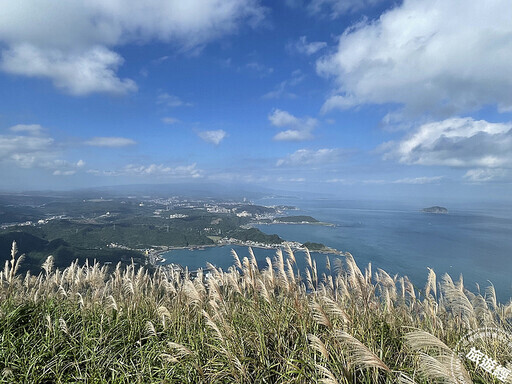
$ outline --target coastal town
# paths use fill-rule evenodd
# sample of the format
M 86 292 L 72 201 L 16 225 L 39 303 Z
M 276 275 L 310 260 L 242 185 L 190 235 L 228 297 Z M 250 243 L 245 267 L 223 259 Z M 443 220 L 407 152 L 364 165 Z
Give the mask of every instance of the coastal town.
M 107 264 L 113 264 L 133 259 L 140 263 L 156 266 L 166 262 L 161 256 L 173 249 L 203 249 L 207 247 L 234 246 L 273 249 L 288 246 L 295 250 L 303 249 L 304 244 L 288 241 L 275 234 L 262 232 L 261 226 L 273 224 L 292 225 L 333 225 L 321 222 L 311 216 L 294 215 L 297 210 L 294 206 L 278 205 L 267 206 L 257 204 L 245 198 L 238 200 L 224 200 L 208 198 L 198 199 L 176 196 L 165 197 L 137 196 L 86 196 L 45 197 L 38 205 L 31 196 L 30 205 L 17 195 L 16 215 L 9 214 L 10 207 L 6 206 L 0 214 L 0 240 L 17 241 L 23 236 L 23 250 L 36 271 L 44 257 L 51 253 L 58 264 L 75 260 L 97 259 Z M 331 253 L 336 252 L 322 244 L 308 243 L 311 251 Z

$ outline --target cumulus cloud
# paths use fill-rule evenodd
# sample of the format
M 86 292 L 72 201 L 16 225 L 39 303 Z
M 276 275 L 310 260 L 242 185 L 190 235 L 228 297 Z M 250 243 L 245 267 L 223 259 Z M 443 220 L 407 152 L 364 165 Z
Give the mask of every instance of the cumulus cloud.
M 294 43 L 291 47 L 292 48 L 298 52 L 302 54 L 308 55 L 312 55 L 327 47 L 327 43 L 318 41 L 314 42 L 307 42 L 307 40 L 306 36 L 301 36 L 298 41 Z
M 323 149 L 314 150 L 306 149 L 300 149 L 284 158 L 278 160 L 276 163 L 277 166 L 281 166 L 286 165 L 291 166 L 318 165 L 338 162 L 345 153 L 345 151 L 338 149 L 331 149 L 325 148 Z
M 346 30 L 340 38 L 336 52 L 317 61 L 317 72 L 322 75 L 335 78 L 338 84 L 337 92 L 327 100 L 323 108 L 324 112 L 334 108 L 344 109 L 364 104 L 396 103 L 405 107 L 407 111 L 417 114 L 427 112 L 446 115 L 478 109 L 485 105 L 497 105 L 500 110 L 512 110 L 512 72 L 509 67 L 512 60 L 512 26 L 509 15 L 510 3 L 506 0 L 496 0 L 484 3 L 455 0 L 406 0 L 399 6 L 385 13 L 377 21 L 364 21 Z
M 234 31 L 243 23 L 254 26 L 264 18 L 265 10 L 256 0 L 153 0 L 146 2 L 131 0 L 122 1 L 84 0 L 56 3 L 52 0 L 30 0 L 24 1 L 8 0 L 3 2 L 0 17 L 0 42 L 5 48 L 2 53 L 0 67 L 3 71 L 20 75 L 50 78 L 58 88 L 75 95 L 83 95 L 95 92 L 124 93 L 137 90 L 133 80 L 118 78 L 117 69 L 124 60 L 112 49 L 126 43 L 156 40 L 173 44 L 180 49 L 187 50 L 196 49 L 217 38 Z
M 76 53 L 64 53 L 60 50 L 50 49 L 43 49 L 27 44 L 20 44 L 12 47 L 2 52 L 2 59 L 0 67 L 3 71 L 13 74 L 31 77 L 41 77 L 50 78 L 53 82 L 54 86 L 73 95 L 84 95 L 94 92 L 101 92 L 122 94 L 137 90 L 135 82 L 129 79 L 119 79 L 116 74 L 117 67 L 124 61 L 120 55 L 104 47 L 96 47 Z
M 136 141 L 128 138 L 120 137 L 93 137 L 93 138 L 85 142 L 85 144 L 90 146 L 105 147 L 122 147 L 134 145 L 136 144 Z
M 312 132 L 318 124 L 318 120 L 310 117 L 298 118 L 283 110 L 275 109 L 268 117 L 272 125 L 282 128 L 287 126 L 288 129 L 280 132 L 274 136 L 274 140 L 279 141 L 302 141 L 309 140 L 313 138 Z
M 477 121 L 470 118 L 451 118 L 442 121 L 424 124 L 412 133 L 399 142 L 388 142 L 380 149 L 385 153 L 384 158 L 395 159 L 404 164 L 435 165 L 457 167 L 470 167 L 489 168 L 508 167 L 512 166 L 512 123 L 492 123 L 482 120 Z
M 208 131 L 202 131 L 198 132 L 198 136 L 203 140 L 206 142 L 216 145 L 220 144 L 223 139 L 227 136 L 227 132 L 223 130 L 212 130 Z

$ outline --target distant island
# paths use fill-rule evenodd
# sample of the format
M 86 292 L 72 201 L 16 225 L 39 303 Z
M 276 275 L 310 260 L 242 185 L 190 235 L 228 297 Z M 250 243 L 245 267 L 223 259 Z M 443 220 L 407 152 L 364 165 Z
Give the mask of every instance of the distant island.
M 426 208 L 425 208 L 421 211 L 425 213 L 444 214 L 448 214 L 448 209 L 444 207 L 438 206 L 434 206 Z

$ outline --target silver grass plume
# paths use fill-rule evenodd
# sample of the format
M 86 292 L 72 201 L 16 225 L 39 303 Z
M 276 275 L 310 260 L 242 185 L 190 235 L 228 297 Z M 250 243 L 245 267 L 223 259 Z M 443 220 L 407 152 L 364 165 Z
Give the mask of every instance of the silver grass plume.
M 400 384 L 417 384 L 413 379 L 404 373 L 402 372 L 398 372 L 397 383 Z
M 347 360 L 354 366 L 362 368 L 376 368 L 391 372 L 390 368 L 376 355 L 362 343 L 354 337 L 346 332 L 338 330 L 335 331 L 335 335 L 342 343 L 348 351 L 347 356 Z
M 460 287 L 460 283 L 456 287 L 449 275 L 445 274 L 443 277 L 443 289 L 444 297 L 446 301 L 446 305 L 450 308 L 453 313 L 461 316 L 462 320 L 465 324 L 469 326 L 470 321 L 474 318 L 474 309 L 471 303 Z
M 152 337 L 156 336 L 156 331 L 154 326 L 152 322 L 148 320 L 145 325 L 144 331 L 147 337 Z
M 286 243 L 285 246 L 285 250 L 288 256 L 288 260 L 289 258 L 295 265 L 296 263 L 296 261 L 295 256 L 293 251 L 288 243 Z
M 326 296 L 326 297 L 323 298 L 325 305 L 327 313 L 328 313 L 332 316 L 338 317 L 342 319 L 344 323 L 351 323 L 351 321 L 349 317 L 346 313 L 337 302 L 333 300 Z
M 237 253 L 234 249 L 231 249 L 231 253 L 235 261 L 235 266 L 241 270 L 242 270 L 242 265 L 240 261 L 240 259 Z
M 430 271 L 429 272 L 427 281 L 424 291 L 425 289 L 425 297 L 428 297 L 431 290 L 434 294 L 434 298 L 435 297 L 437 296 L 436 281 L 436 275 L 433 269 L 429 267 L 426 268 Z
M 322 379 L 320 379 L 320 383 L 325 384 L 338 384 L 338 382 L 336 378 L 332 372 L 327 368 L 319 364 L 315 364 L 315 367 L 320 374 L 322 375 Z
M 250 257 L 250 259 L 252 266 L 256 269 L 254 270 L 258 270 L 258 266 L 256 258 L 252 248 L 250 247 L 249 246 L 248 250 Z
M 310 343 L 311 348 L 315 350 L 321 354 L 325 360 L 329 360 L 329 353 L 325 345 L 321 340 L 320 338 L 315 335 L 311 334 L 308 334 L 307 336 Z
M 304 250 L 305 248 L 306 257 L 306 261 L 310 269 L 314 268 L 313 267 L 312 264 L 312 260 L 311 255 L 309 249 L 305 247 Z
M 498 307 L 497 302 L 496 291 L 494 286 L 491 282 L 490 284 L 491 285 L 487 287 L 485 291 L 486 301 L 492 308 L 495 311 Z
M 59 327 L 64 334 L 68 335 L 69 333 L 69 331 L 66 322 L 63 318 L 59 318 Z
M 468 373 L 457 355 L 448 346 L 435 336 L 427 332 L 420 330 L 416 330 L 405 334 L 406 343 L 412 350 L 419 351 L 418 355 L 419 359 L 419 368 L 421 373 L 428 378 L 444 380 L 450 383 L 458 384 L 458 382 L 453 375 L 454 372 L 458 377 L 464 377 L 467 383 L 472 383 Z
M 433 335 L 425 331 L 421 330 L 415 330 L 410 332 L 405 335 L 406 344 L 413 350 L 430 350 L 435 349 L 445 354 L 450 354 L 452 351 L 448 346 L 439 339 Z
M 313 319 L 318 323 L 316 324 L 322 325 L 330 329 L 332 329 L 332 324 L 329 318 L 326 313 L 322 307 L 318 302 L 314 301 L 313 300 L 310 304 L 310 308 L 312 312 Z

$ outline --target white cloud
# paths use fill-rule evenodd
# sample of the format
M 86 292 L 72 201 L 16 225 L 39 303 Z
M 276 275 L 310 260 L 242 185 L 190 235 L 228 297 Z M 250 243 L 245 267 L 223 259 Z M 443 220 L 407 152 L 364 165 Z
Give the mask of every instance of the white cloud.
M 443 176 L 423 177 L 417 177 L 405 178 L 394 180 L 376 179 L 356 180 L 352 180 L 339 178 L 335 178 L 327 180 L 328 183 L 336 183 L 348 185 L 360 184 L 367 185 L 373 185 L 396 184 L 410 184 L 414 185 L 433 184 L 440 184 L 445 177 Z
M 8 50 L 3 51 L 0 67 L 3 71 L 13 74 L 31 77 L 41 77 L 50 78 L 53 82 L 54 86 L 73 95 L 86 95 L 93 92 L 101 92 L 122 94 L 137 90 L 136 84 L 131 79 L 119 79 L 116 74 L 117 67 L 125 60 L 116 53 L 104 47 L 96 47 L 77 53 L 64 53 L 59 50 L 42 49 L 28 44 L 14 45 Z
M 136 141 L 128 138 L 120 137 L 93 137 L 93 138 L 85 142 L 85 144 L 90 146 L 105 147 L 122 147 L 134 145 L 136 144 Z
M 57 156 L 54 147 L 54 139 L 48 137 L 18 136 L 0 135 L 0 161 L 8 160 L 13 161 L 19 166 L 23 168 L 30 168 L 39 164 L 48 162 L 52 160 Z
M 263 19 L 266 11 L 256 0 L 153 0 L 142 2 L 135 0 L 114 1 L 94 0 L 60 1 L 56 3 L 52 0 L 5 0 L 0 15 L 0 42 L 4 48 L 0 68 L 9 73 L 50 78 L 58 88 L 75 95 L 82 95 L 94 92 L 123 93 L 136 90 L 136 85 L 131 79 L 119 79 L 116 71 L 123 59 L 113 51 L 114 47 L 133 42 L 159 41 L 172 44 L 182 50 L 194 50 L 215 39 L 234 31 L 242 24 L 248 24 L 253 27 Z
M 77 162 L 70 162 L 61 158 L 62 154 L 62 145 L 44 133 L 45 129 L 39 125 L 35 124 L 31 125 L 20 125 L 9 127 L 9 131 L 19 133 L 18 135 L 0 135 L 0 162 L 27 169 L 34 168 L 51 171 L 53 175 L 60 176 L 65 176 L 74 174 L 80 168 L 85 167 L 85 163 L 82 159 Z
M 397 159 L 400 163 L 426 165 L 436 165 L 456 167 L 474 167 L 489 168 L 508 167 L 512 166 L 512 123 L 492 123 L 482 120 L 477 121 L 470 118 L 450 118 L 442 121 L 424 124 L 412 133 L 399 142 L 389 142 L 382 146 L 382 151 L 386 153 L 383 157 Z
M 512 24 L 510 20 L 510 3 L 506 0 L 486 1 L 485 6 L 479 2 L 459 0 L 406 0 L 399 6 L 385 13 L 377 21 L 365 21 L 347 30 L 340 38 L 336 52 L 317 61 L 318 74 L 336 78 L 338 85 L 337 93 L 326 101 L 323 110 L 327 111 L 334 108 L 348 108 L 363 104 L 375 104 L 396 103 L 405 107 L 407 111 L 417 114 L 427 112 L 444 115 L 479 109 L 485 105 L 496 105 L 502 110 L 512 110 L 512 72 L 509 67 L 512 60 Z
M 325 149 L 314 150 L 304 149 L 300 149 L 284 158 L 278 160 L 276 163 L 277 166 L 289 165 L 290 166 L 317 165 L 332 163 L 338 162 L 345 153 L 342 149 L 333 149 L 323 148 Z
M 177 179 L 198 178 L 203 176 L 203 172 L 199 169 L 195 163 L 183 166 L 172 166 L 161 164 L 153 164 L 148 165 L 130 164 L 118 169 L 110 170 L 88 169 L 86 172 L 92 175 L 103 177 L 139 177 L 166 179 L 166 180 L 173 179 Z
M 283 177 L 278 177 L 276 180 L 276 182 L 283 183 L 301 183 L 306 182 L 306 178 L 302 177 L 293 178 Z
M 477 169 L 470 169 L 465 173 L 464 178 L 470 182 L 479 183 L 492 181 L 497 180 L 505 179 L 509 173 L 506 169 L 494 168 L 493 169 L 487 168 L 483 169 L 478 167 Z
M 30 135 L 38 135 L 42 134 L 43 130 L 42 126 L 38 124 L 31 124 L 29 125 L 19 124 L 9 128 L 10 131 L 17 133 L 26 133 Z
M 194 163 L 190 165 L 184 166 L 180 166 L 172 167 L 161 164 L 139 165 L 135 165 L 131 164 L 124 167 L 119 173 L 121 175 L 148 176 L 155 176 L 195 178 L 201 177 L 201 172 Z
M 163 119 L 162 117 L 162 122 L 169 125 L 175 124 L 180 122 L 180 120 L 172 117 L 164 117 Z
M 399 184 L 436 184 L 441 182 L 444 178 L 443 176 L 435 176 L 431 177 L 424 177 L 408 178 L 404 178 L 392 181 L 394 182 L 392 183 Z
M 318 124 L 318 120 L 310 117 L 298 118 L 285 111 L 275 109 L 268 117 L 271 124 L 277 127 L 288 127 L 289 129 L 280 132 L 274 136 L 274 140 L 279 141 L 305 141 L 313 138 L 312 132 Z
M 311 133 L 307 131 L 303 131 L 290 129 L 291 130 L 288 130 L 282 131 L 275 135 L 273 139 L 276 141 L 304 141 L 312 139 L 313 137 Z
M 74 170 L 55 170 L 53 173 L 54 176 L 70 176 L 76 174 L 76 171 Z
M 227 136 L 227 132 L 223 130 L 212 130 L 208 131 L 204 131 L 198 132 L 198 136 L 203 140 L 209 143 L 216 145 L 220 144 L 223 139 Z
M 298 41 L 293 44 L 292 47 L 298 52 L 302 54 L 311 55 L 312 55 L 327 47 L 327 43 L 318 41 L 316 42 L 307 42 L 307 40 L 306 36 L 301 36 Z
M 189 107 L 193 105 L 192 103 L 186 102 L 182 100 L 177 96 L 166 93 L 162 93 L 160 94 L 159 94 L 157 102 L 160 104 L 164 104 L 168 106 L 173 108 L 178 107 Z

